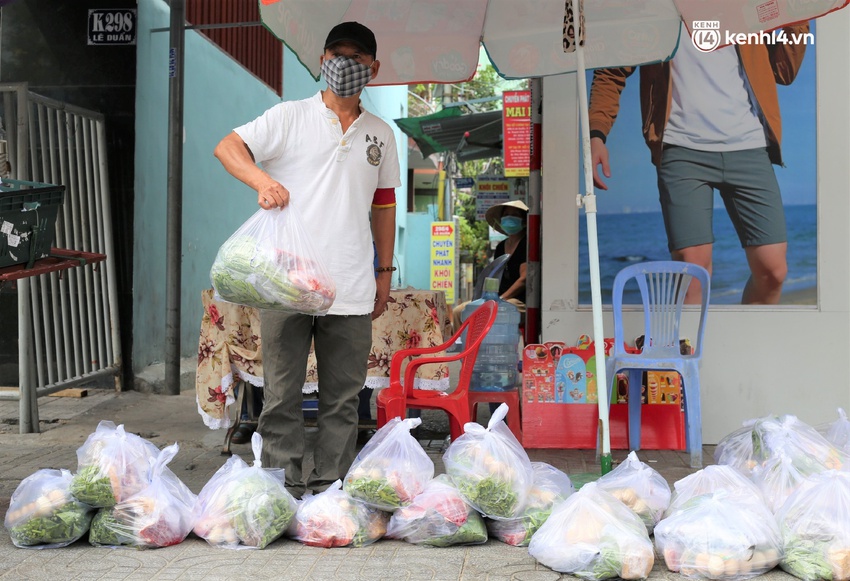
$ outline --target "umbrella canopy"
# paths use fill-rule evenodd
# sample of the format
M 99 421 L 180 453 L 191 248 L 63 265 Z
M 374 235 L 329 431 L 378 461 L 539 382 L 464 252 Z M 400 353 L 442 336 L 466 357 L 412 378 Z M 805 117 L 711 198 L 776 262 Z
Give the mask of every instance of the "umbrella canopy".
M 463 115 L 457 107 L 451 107 L 430 115 L 420 117 L 396 119 L 395 122 L 403 132 L 414 139 L 423 157 L 439 152 L 451 152 L 456 154 L 459 162 L 502 156 L 502 111 L 498 110 L 487 112 Z
M 477 70 L 480 48 L 482 43 L 498 73 L 505 78 L 529 78 L 572 72 L 577 69 L 576 54 L 564 51 L 565 0 L 260 0 L 260 14 L 264 25 L 291 49 L 317 80 L 320 74 L 319 60 L 327 33 L 337 23 L 354 20 L 367 25 L 376 35 L 381 70 L 373 85 L 462 82 L 471 79 Z M 681 19 L 672 0 L 593 0 L 584 6 L 586 62 L 588 68 L 648 63 L 668 59 L 676 49 Z

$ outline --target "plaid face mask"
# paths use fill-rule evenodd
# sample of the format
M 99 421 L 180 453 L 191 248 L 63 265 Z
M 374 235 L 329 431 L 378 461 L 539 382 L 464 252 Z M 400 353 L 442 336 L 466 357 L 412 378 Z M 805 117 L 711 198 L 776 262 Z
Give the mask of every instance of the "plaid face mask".
M 359 93 L 370 81 L 372 74 L 371 66 L 359 63 L 352 59 L 343 56 L 339 56 L 332 59 L 323 61 L 321 71 L 331 91 L 339 97 L 350 97 Z

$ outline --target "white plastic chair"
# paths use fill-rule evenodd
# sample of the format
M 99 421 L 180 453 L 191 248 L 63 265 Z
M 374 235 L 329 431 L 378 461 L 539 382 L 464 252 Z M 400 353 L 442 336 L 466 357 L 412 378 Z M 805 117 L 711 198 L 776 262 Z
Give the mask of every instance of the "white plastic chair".
M 613 308 L 615 335 L 612 355 L 606 361 L 607 377 L 612 379 L 618 371 L 629 370 L 629 446 L 631 450 L 640 450 L 641 422 L 641 400 L 642 370 L 676 371 L 681 375 L 685 415 L 686 439 L 691 467 L 698 468 L 702 467 L 702 444 L 699 369 L 710 289 L 710 276 L 704 268 L 689 263 L 673 261 L 660 261 L 635 264 L 620 271 L 615 278 L 613 289 Z M 639 288 L 644 311 L 644 345 L 640 354 L 625 353 L 622 313 L 624 287 L 630 279 L 635 279 Z M 680 351 L 680 324 L 685 294 L 693 278 L 701 284 L 701 300 L 699 326 L 692 354 L 682 355 Z

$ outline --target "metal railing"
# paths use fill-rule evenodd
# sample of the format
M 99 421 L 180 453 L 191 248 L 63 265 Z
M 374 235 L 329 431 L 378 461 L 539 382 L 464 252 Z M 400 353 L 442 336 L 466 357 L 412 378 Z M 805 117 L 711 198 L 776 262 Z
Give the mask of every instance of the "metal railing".
M 0 84 L 8 156 L 14 179 L 65 185 L 65 198 L 57 216 L 54 246 L 107 255 L 103 262 L 18 280 L 19 372 L 19 391 L 0 393 L 0 399 L 20 399 L 20 433 L 38 432 L 39 427 L 37 397 L 105 377 L 114 376 L 116 389 L 120 389 L 121 355 L 118 314 L 118 300 L 107 167 L 104 115 L 31 93 L 25 83 Z

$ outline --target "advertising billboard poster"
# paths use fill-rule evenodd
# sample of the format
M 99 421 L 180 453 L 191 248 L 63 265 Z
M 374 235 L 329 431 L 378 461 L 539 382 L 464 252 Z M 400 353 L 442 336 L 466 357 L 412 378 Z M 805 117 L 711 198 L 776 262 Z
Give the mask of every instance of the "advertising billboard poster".
M 529 176 L 531 136 L 531 91 L 504 91 L 503 96 L 503 141 L 504 175 L 508 177 L 522 177 Z
M 443 222 L 432 222 L 431 227 L 430 279 L 430 289 L 444 291 L 447 304 L 455 304 L 455 250 L 456 244 L 454 223 L 449 221 Z
M 476 219 L 483 220 L 486 212 L 491 206 L 505 202 L 510 201 L 511 197 L 511 183 L 507 178 L 499 176 L 488 176 L 480 175 L 476 181 Z

